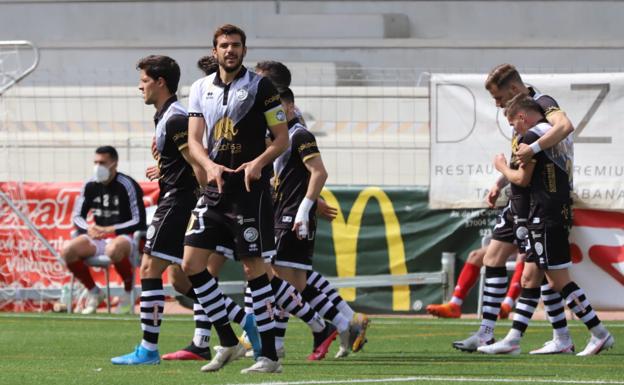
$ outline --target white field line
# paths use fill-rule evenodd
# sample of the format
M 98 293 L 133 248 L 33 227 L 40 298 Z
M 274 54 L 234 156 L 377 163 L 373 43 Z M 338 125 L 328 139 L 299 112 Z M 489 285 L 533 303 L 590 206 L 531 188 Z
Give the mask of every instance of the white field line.
M 515 378 L 481 378 L 459 377 L 423 376 L 412 376 L 409 377 L 371 378 L 336 380 L 321 380 L 270 382 L 230 384 L 225 385 L 323 385 L 365 383 L 402 383 L 406 382 L 415 383 L 428 381 L 433 382 L 456 383 L 505 383 L 558 384 L 586 384 L 591 385 L 595 384 L 600 385 L 623 385 L 624 381 L 596 380 L 567 380 L 528 378 L 517 377 Z

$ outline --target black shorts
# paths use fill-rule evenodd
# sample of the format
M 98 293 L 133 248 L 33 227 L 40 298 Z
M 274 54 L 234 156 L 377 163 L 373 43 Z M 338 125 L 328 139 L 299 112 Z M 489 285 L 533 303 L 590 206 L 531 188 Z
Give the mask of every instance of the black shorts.
M 550 205 L 548 210 L 538 205 L 532 206 L 528 225 L 530 237 L 530 250 L 526 258 L 527 262 L 537 263 L 540 268 L 546 270 L 550 270 L 565 269 L 571 267 L 571 261 L 569 239 L 569 226 L 571 222 L 570 213 L 570 208 L 567 203 Z
M 514 233 L 514 221 L 511 204 L 510 200 L 507 205 L 503 208 L 497 217 L 496 224 L 492 231 L 492 239 L 502 242 L 509 243 L 514 243 L 516 239 Z
M 314 250 L 315 236 L 315 226 L 311 225 L 308 237 L 303 239 L 297 238 L 296 233 L 290 229 L 276 229 L 276 240 L 277 254 L 273 263 L 278 266 L 288 267 L 303 270 L 312 270 L 312 258 Z
M 272 203 L 269 188 L 254 190 L 232 196 L 221 196 L 216 204 L 207 195 L 202 195 L 192 213 L 184 242 L 187 246 L 216 251 L 229 258 L 238 259 L 245 257 L 259 257 L 270 258 L 275 255 L 275 250 Z
M 540 268 L 546 270 L 552 270 L 565 269 L 571 266 L 570 246 L 568 240 L 569 232 L 566 226 L 554 226 L 543 223 L 529 225 L 530 239 L 530 250 L 527 254 L 526 258 L 526 262 L 537 263 Z
M 183 255 L 185 232 L 192 211 L 195 205 L 196 199 L 194 193 L 185 193 L 168 196 L 167 194 L 161 199 L 155 212 L 152 220 L 147 230 L 145 246 L 143 252 L 155 257 L 176 263 L 181 264 Z

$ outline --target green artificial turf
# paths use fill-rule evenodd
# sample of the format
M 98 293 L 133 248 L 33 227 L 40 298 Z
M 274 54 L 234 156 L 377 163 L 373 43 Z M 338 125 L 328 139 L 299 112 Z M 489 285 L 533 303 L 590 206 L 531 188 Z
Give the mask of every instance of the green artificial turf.
M 99 315 L 94 317 L 58 314 L 22 314 L 0 313 L 0 384 L 147 384 L 151 385 L 280 383 L 285 384 L 339 384 L 344 383 L 373 384 L 523 384 L 624 384 L 624 321 L 605 322 L 617 341 L 614 348 L 597 356 L 577 357 L 573 355 L 531 356 L 527 353 L 552 337 L 549 324 L 542 321 L 533 321 L 522 343 L 523 353 L 517 356 L 491 356 L 458 352 L 451 347 L 452 340 L 462 339 L 477 328 L 476 320 L 447 320 L 392 318 L 373 318 L 368 334 L 369 342 L 363 351 L 340 360 L 332 358 L 339 345 L 335 341 L 327 358 L 319 362 L 309 362 L 305 359 L 311 348 L 311 335 L 306 325 L 299 321 L 291 319 L 286 339 L 286 357 L 283 362 L 284 373 L 280 374 L 241 375 L 240 370 L 252 364 L 249 358 L 229 364 L 218 373 L 203 373 L 198 370 L 203 364 L 197 361 L 177 362 L 166 361 L 156 366 L 125 367 L 110 365 L 110 357 L 130 352 L 140 340 L 141 334 L 138 319 L 130 316 Z M 193 333 L 192 316 L 166 316 L 161 329 L 160 354 L 166 353 L 187 345 Z M 579 321 L 570 321 L 572 333 L 578 352 L 584 347 L 589 334 Z M 498 324 L 497 337 L 503 336 L 510 326 L 509 320 Z M 218 339 L 214 333 L 211 343 L 218 344 Z

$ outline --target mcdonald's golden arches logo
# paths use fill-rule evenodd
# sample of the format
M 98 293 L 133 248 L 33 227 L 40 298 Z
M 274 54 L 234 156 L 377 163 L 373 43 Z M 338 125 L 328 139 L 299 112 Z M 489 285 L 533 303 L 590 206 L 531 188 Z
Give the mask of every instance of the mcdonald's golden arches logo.
M 383 190 L 377 187 L 367 187 L 359 193 L 350 211 L 349 217 L 346 221 L 341 208 L 337 199 L 331 191 L 323 189 L 321 195 L 329 205 L 337 208 L 337 216 L 331 223 L 333 240 L 336 257 L 337 273 L 339 277 L 354 277 L 356 273 L 357 243 L 365 207 L 370 199 L 375 198 L 380 206 L 384 222 L 389 258 L 389 270 L 392 275 L 402 275 L 407 274 L 405 251 L 399 221 L 397 217 L 391 200 Z M 392 307 L 394 311 L 410 311 L 410 291 L 408 285 L 395 285 L 393 289 L 393 302 Z M 346 301 L 354 301 L 356 297 L 356 288 L 340 288 L 340 294 Z

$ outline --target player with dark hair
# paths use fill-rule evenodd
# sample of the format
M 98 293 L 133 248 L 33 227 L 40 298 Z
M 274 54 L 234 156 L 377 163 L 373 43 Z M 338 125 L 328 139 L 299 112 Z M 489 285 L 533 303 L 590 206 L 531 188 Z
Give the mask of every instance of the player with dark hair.
M 582 356 L 593 355 L 610 348 L 614 345 L 614 338 L 602 324 L 592 308 L 583 290 L 571 279 L 568 269 L 571 265 L 570 248 L 568 239 L 571 222 L 571 202 L 573 151 L 572 142 L 566 140 L 557 152 L 544 151 L 535 155 L 534 160 L 518 168 L 510 167 L 501 153 L 495 159 L 495 167 L 514 185 L 528 188 L 530 192 L 530 208 L 528 220 L 529 246 L 526 261 L 526 266 L 522 279 L 522 291 L 513 320 L 512 328 L 504 339 L 488 346 L 479 346 L 478 351 L 489 354 L 518 354 L 520 350 L 520 341 L 538 304 L 540 296 L 540 285 L 546 275 L 553 289 L 564 297 L 567 305 L 586 326 L 592 335 L 585 349 L 576 355 Z M 550 129 L 550 124 L 546 121 L 542 107 L 534 98 L 523 94 L 518 94 L 508 102 L 506 113 L 509 122 L 522 138 L 522 142 L 528 145 L 534 143 Z
M 141 327 L 143 331 L 143 339 L 133 353 L 111 359 L 113 364 L 128 365 L 156 364 L 160 362 L 158 347 L 158 340 L 164 305 L 164 295 L 162 275 L 171 264 L 181 264 L 183 253 L 184 231 L 196 202 L 195 192 L 198 186 L 193 170 L 202 179 L 201 170 L 191 165 L 188 148 L 188 117 L 185 108 L 178 102 L 174 92 L 178 87 L 180 72 L 178 64 L 169 56 L 151 55 L 140 60 L 137 65 L 139 72 L 139 88 L 142 92 L 145 104 L 152 105 L 157 109 L 154 118 L 156 132 L 154 143 L 158 163 L 157 170 L 160 191 L 158 201 L 158 206 L 146 235 L 146 241 L 141 266 Z M 190 347 L 195 355 L 210 354 L 205 338 L 197 334 Z M 150 168 L 146 174 L 151 179 Z
M 208 183 L 193 212 L 191 222 L 186 234 L 183 269 L 188 275 L 199 300 L 208 314 L 220 337 L 221 347 L 209 364 L 202 367 L 203 372 L 218 370 L 244 352 L 228 322 L 222 294 L 215 279 L 205 268 L 210 254 L 222 245 L 234 245 L 234 256 L 241 260 L 252 296 L 254 312 L 262 342 L 262 354 L 251 367 L 241 372 L 281 372 L 282 368 L 278 361 L 275 346 L 273 311 L 275 297 L 264 266 L 263 254 L 270 253 L 272 238 L 272 223 L 269 178 L 271 162 L 286 148 L 288 142 L 287 129 L 284 112 L 279 101 L 279 95 L 270 82 L 247 70 L 242 64 L 246 52 L 244 31 L 235 26 L 227 24 L 216 29 L 213 41 L 213 54 L 218 60 L 220 71 L 198 80 L 191 87 L 189 102 L 189 148 L 192 157 L 206 174 Z M 264 139 L 267 128 L 273 133 L 274 141 L 267 147 Z
M 211 55 L 207 55 L 200 58 L 197 63 L 198 68 L 207 76 L 210 75 L 215 72 L 219 69 L 219 66 L 217 61 L 214 56 Z
M 526 234 L 526 210 L 528 189 L 512 184 L 512 193 L 508 203 L 500 214 L 484 259 L 485 270 L 484 303 L 480 328 L 476 333 L 464 340 L 454 342 L 453 346 L 459 350 L 472 352 L 481 346 L 493 343 L 493 335 L 495 326 L 507 286 L 507 272 L 505 266 L 508 256 L 517 250 L 518 242 L 522 242 Z M 526 95 L 534 99 L 540 106 L 546 118 L 554 121 L 550 138 L 560 138 L 561 133 L 567 133 L 570 125 L 568 119 L 555 100 L 550 96 L 537 93 L 534 89 L 524 84 L 517 70 L 510 64 L 496 66 L 489 74 L 484 85 L 490 93 L 498 107 L 503 107 L 510 99 L 519 94 Z M 564 302 L 560 295 L 550 287 L 549 283 L 545 280 L 541 287 L 544 304 L 548 318 L 553 328 L 553 339 L 546 342 L 542 348 L 532 351 L 531 354 L 548 354 L 567 353 L 573 351 L 574 347 L 567 325 L 564 309 Z M 493 208 L 501 190 L 508 182 L 503 175 L 491 188 L 486 198 L 488 205 Z M 512 140 L 512 154 L 511 165 L 518 167 L 524 164 L 516 155 L 520 145 L 520 138 L 515 131 Z M 556 147 L 564 146 L 572 140 L 570 135 L 562 140 Z
M 256 64 L 255 69 L 256 73 L 268 78 L 270 80 L 280 93 L 284 92 L 290 86 L 292 78 L 290 70 L 282 63 L 277 61 L 266 60 L 268 61 L 261 61 Z
M 83 187 L 73 211 L 72 220 L 79 236 L 71 240 L 62 248 L 61 255 L 69 269 L 88 291 L 86 306 L 81 313 L 86 314 L 94 313 L 99 305 L 104 300 L 105 295 L 94 282 L 84 259 L 97 255 L 105 254 L 110 258 L 123 281 L 125 291 L 120 300 L 119 308 L 129 308 L 132 288 L 133 268 L 130 259 L 136 246 L 132 236 L 135 231 L 145 229 L 146 216 L 143 200 L 143 191 L 134 179 L 117 171 L 118 153 L 113 146 L 102 146 L 95 149 L 94 166 L 94 175 Z M 94 223 L 90 224 L 86 220 L 90 210 L 93 214 Z
M 189 279 L 178 264 L 170 264 L 167 270 L 170 282 L 176 291 L 186 296 L 193 304 L 195 327 L 194 335 L 190 344 L 182 349 L 162 355 L 162 360 L 208 360 L 212 358 L 209 345 L 212 323 L 199 303 Z M 233 322 L 238 323 L 249 337 L 250 342 L 256 351 L 260 350 L 260 342 L 253 314 L 247 314 L 229 296 L 224 296 L 225 303 L 228 319 Z M 213 55 L 203 56 L 198 61 L 198 67 L 207 77 L 218 70 L 218 64 Z M 208 263 L 208 270 L 213 276 L 217 276 L 225 260 L 224 256 L 218 253 L 213 253 L 210 257 Z M 148 178 L 153 179 L 161 178 L 157 167 L 155 171 L 151 166 L 147 173 Z M 160 155 L 157 149 L 153 149 L 154 157 L 158 160 Z M 207 183 L 202 178 L 202 184 Z M 201 170 L 194 169 L 200 174 Z M 185 231 L 181 227 L 178 231 Z
M 308 284 L 308 273 L 312 273 L 312 259 L 316 229 L 316 203 L 327 176 L 315 138 L 298 120 L 295 111 L 295 98 L 289 87 L 279 93 L 288 121 L 289 129 L 290 147 L 274 161 L 274 198 L 275 210 L 274 219 L 276 234 L 277 253 L 273 267 L 277 275 L 294 285 L 301 294 L 304 300 L 311 304 L 316 311 L 334 324 L 341 336 L 341 347 L 336 357 L 345 357 L 350 350 L 359 351 L 365 342 L 365 335 L 369 320 L 366 316 L 359 313 L 346 316 L 336 307 L 326 295 L 313 285 Z M 315 333 L 315 349 L 308 359 L 315 359 L 326 354 L 328 342 Z M 277 319 L 279 333 L 285 334 L 288 318 L 286 313 Z M 317 273 L 319 282 L 322 277 Z

